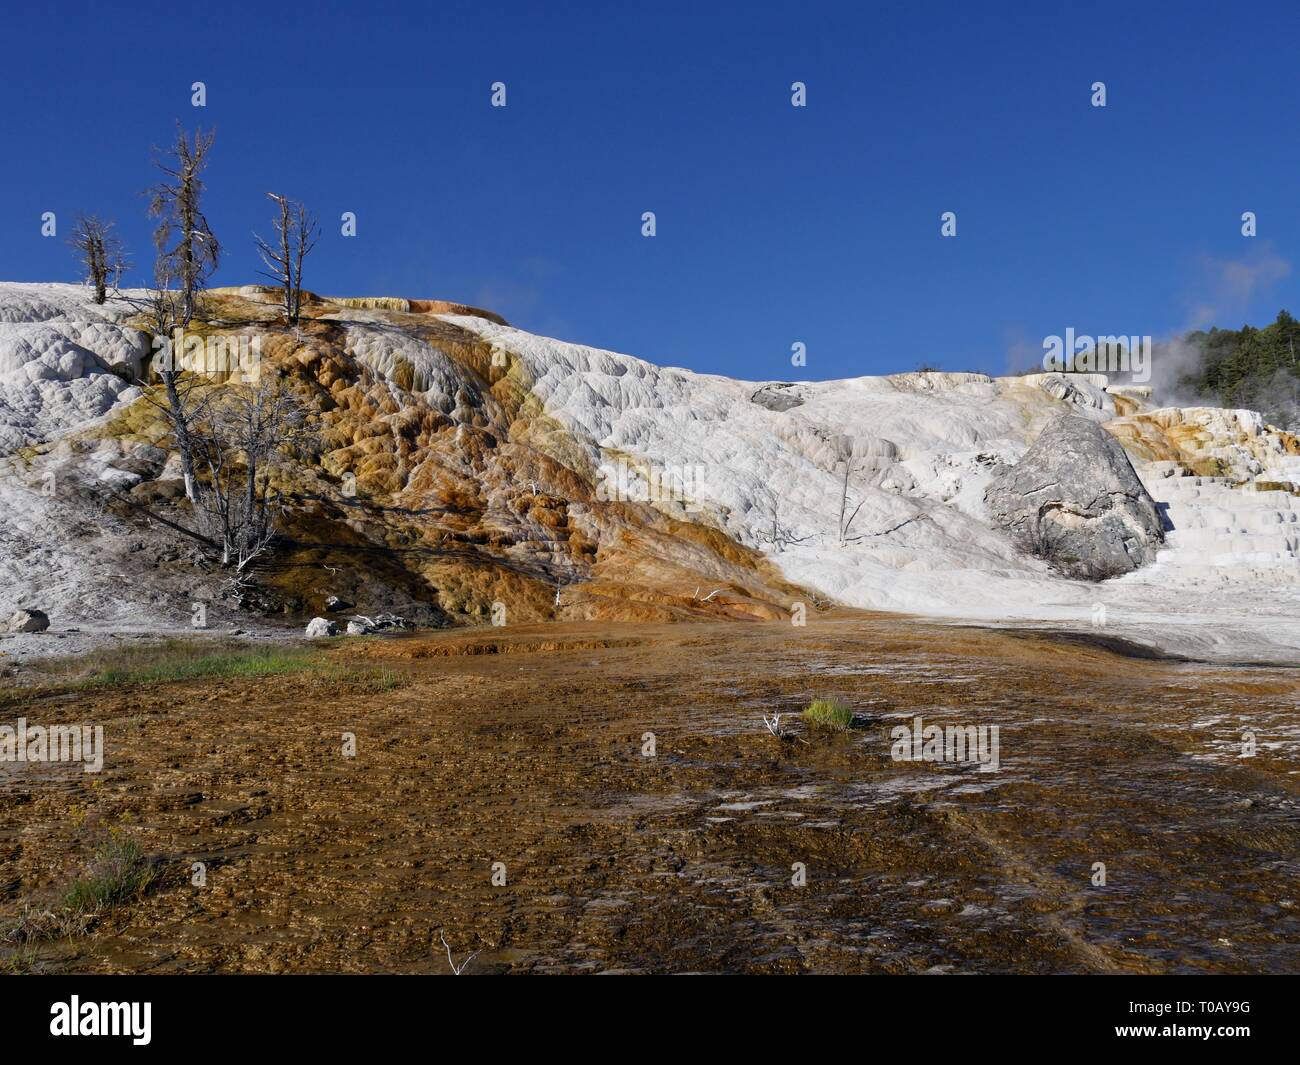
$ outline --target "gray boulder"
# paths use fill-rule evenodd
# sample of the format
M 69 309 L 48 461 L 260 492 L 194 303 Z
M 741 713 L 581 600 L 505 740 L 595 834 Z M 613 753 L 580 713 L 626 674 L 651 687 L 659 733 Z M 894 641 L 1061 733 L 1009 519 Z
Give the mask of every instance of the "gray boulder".
M 30 633 L 43 632 L 49 628 L 49 618 L 43 611 L 33 608 L 19 608 L 7 621 L 4 625 L 4 631 L 12 633 Z
M 386 631 L 399 630 L 405 631 L 414 628 L 413 624 L 405 618 L 391 613 L 385 613 L 370 617 L 358 615 L 353 617 L 347 624 L 347 634 L 352 635 L 363 635 Z
M 804 400 L 798 393 L 796 384 L 791 383 L 777 382 L 765 385 L 752 394 L 751 401 L 770 410 L 777 412 L 784 412 L 803 404 Z
M 1060 415 L 1046 427 L 1018 464 L 999 473 L 986 489 L 985 502 L 993 520 L 1021 550 L 1041 558 L 1060 573 L 1072 579 L 1099 581 L 1125 574 L 1153 561 L 1164 538 L 1162 519 L 1155 504 L 1137 476 L 1121 444 L 1097 423 L 1074 415 Z
M 338 636 L 340 629 L 335 621 L 320 617 L 315 617 L 306 625 L 306 636 L 310 638 L 329 637 Z
M 404 617 L 391 613 L 382 613 L 375 616 L 371 621 L 377 631 L 401 630 L 406 631 L 414 628 L 414 624 Z

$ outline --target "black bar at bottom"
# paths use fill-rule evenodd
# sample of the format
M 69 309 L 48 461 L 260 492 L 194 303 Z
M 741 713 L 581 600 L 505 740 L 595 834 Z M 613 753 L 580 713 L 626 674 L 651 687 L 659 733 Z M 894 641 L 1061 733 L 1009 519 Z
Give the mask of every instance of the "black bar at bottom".
M 111 1042 L 130 1052 L 283 1047 L 298 1051 L 397 1048 L 417 1039 L 476 1041 L 493 1053 L 517 1045 L 534 1051 L 561 1039 L 566 1050 L 609 1050 L 634 1032 L 653 1054 L 657 1031 L 664 1036 L 663 1053 L 682 1053 L 687 1031 L 702 1030 L 701 1046 L 753 1039 L 798 1042 L 856 1028 L 863 1038 L 891 1031 L 897 1037 L 998 1049 L 1156 1044 L 1182 1051 L 1199 1044 L 1216 1052 L 1294 1046 L 1296 981 L 1290 977 L 878 977 L 784 980 L 779 988 L 742 979 L 589 981 L 580 989 L 553 980 L 540 987 L 524 981 L 496 982 L 489 992 L 481 982 L 432 983 L 432 977 L 298 976 L 293 977 L 145 976 L 100 977 L 18 977 L 4 982 L 4 1043 L 9 1061 L 18 1048 L 87 1050 Z

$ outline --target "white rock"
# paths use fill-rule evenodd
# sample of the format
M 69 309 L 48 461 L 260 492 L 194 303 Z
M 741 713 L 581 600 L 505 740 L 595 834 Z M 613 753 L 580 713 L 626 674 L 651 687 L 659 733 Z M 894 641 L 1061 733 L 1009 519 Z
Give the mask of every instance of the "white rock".
M 141 393 L 133 384 L 151 347 L 146 333 L 116 323 L 132 312 L 123 305 L 94 305 L 88 290 L 73 286 L 43 286 L 0 284 L 0 449 L 9 450 L 44 439 L 102 416 L 120 404 L 134 401 Z

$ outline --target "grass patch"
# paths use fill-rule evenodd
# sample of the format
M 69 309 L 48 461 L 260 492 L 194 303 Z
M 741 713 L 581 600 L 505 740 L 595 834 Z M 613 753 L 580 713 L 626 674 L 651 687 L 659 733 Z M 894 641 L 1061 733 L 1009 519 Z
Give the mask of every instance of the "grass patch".
M 405 675 L 393 670 L 374 668 L 359 669 L 339 663 L 324 663 L 311 675 L 311 685 L 315 688 L 330 692 L 342 690 L 367 694 L 378 694 L 404 686 L 409 678 Z
M 19 946 L 0 959 L 0 975 L 25 975 L 30 973 L 37 959 L 37 949 L 33 945 L 25 943 Z
M 803 721 L 813 728 L 835 731 L 846 731 L 852 724 L 853 712 L 849 706 L 835 697 L 825 699 L 814 699 L 802 712 Z
M 31 669 L 47 678 L 46 682 L 21 684 L 0 690 L 0 708 L 25 703 L 36 697 L 76 694 L 112 688 L 200 680 L 244 679 L 303 674 L 313 689 L 325 691 L 345 690 L 373 694 L 392 690 L 407 683 L 405 675 L 394 670 L 350 667 L 322 648 L 271 643 L 251 644 L 245 641 L 174 639 L 151 644 L 100 649 L 75 659 L 53 659 L 33 664 Z
M 210 678 L 244 678 L 282 674 L 312 667 L 320 661 L 318 650 L 277 644 L 254 645 L 243 641 L 171 639 L 155 643 L 102 648 L 75 658 L 46 660 L 32 664 L 31 670 L 47 678 L 43 683 L 23 684 L 0 690 L 0 708 L 24 702 L 34 697 L 73 693 L 133 685 Z
M 26 904 L 16 922 L 4 929 L 0 941 L 12 947 L 0 957 L 0 974 L 20 974 L 30 972 L 37 958 L 38 944 L 87 935 L 102 914 L 141 898 L 159 882 L 158 868 L 135 841 L 110 830 L 97 845 L 81 876 L 73 880 L 50 909 Z
M 71 915 L 94 914 L 117 907 L 144 895 L 156 879 L 156 871 L 135 840 L 111 836 L 97 847 L 85 875 L 72 883 L 62 897 L 62 906 Z
M 107 669 L 82 682 L 78 687 L 107 687 L 212 678 L 234 679 L 278 675 L 311 668 L 318 664 L 318 654 L 311 650 L 273 645 L 231 651 L 194 655 L 192 646 L 181 655 L 168 656 L 145 666 L 120 666 Z
M 86 933 L 93 922 L 92 915 L 64 910 L 42 909 L 26 904 L 19 919 L 6 930 L 2 938 L 6 942 L 26 946 L 40 942 L 62 939 Z

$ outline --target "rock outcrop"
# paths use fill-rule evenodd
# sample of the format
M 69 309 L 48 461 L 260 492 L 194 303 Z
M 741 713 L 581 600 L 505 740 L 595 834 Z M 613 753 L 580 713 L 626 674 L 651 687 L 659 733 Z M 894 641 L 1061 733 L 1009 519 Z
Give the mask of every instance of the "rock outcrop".
M 209 290 L 198 329 L 219 352 L 259 345 L 260 364 L 307 409 L 314 447 L 275 465 L 271 488 L 284 502 L 273 550 L 250 566 L 240 587 L 228 586 L 200 543 L 175 531 L 195 522 L 147 358 L 138 377 L 128 369 L 147 324 L 127 303 L 95 306 L 84 286 L 0 284 L 0 624 L 18 605 L 39 604 L 68 626 L 171 630 L 186 623 L 196 579 L 214 584 L 210 625 L 244 625 L 243 612 L 305 623 L 316 616 L 367 632 L 382 609 L 423 628 L 490 623 L 504 610 L 508 623 L 792 618 L 808 607 L 846 606 L 940 616 L 1086 618 L 1098 602 L 1131 619 L 1140 612 L 1188 618 L 1178 648 L 1235 647 L 1263 661 L 1261 647 L 1299 647 L 1300 567 L 1299 437 L 1269 427 L 1254 412 L 1154 407 L 1147 391 L 1088 374 L 990 375 L 930 371 L 832 381 L 742 381 L 687 371 L 511 328 L 492 315 L 437 302 L 382 298 L 308 299 L 299 327 L 289 329 L 268 291 Z M 1170 532 L 1156 564 L 1100 587 L 1061 580 L 990 518 L 985 489 L 1062 413 L 1100 424 L 1125 446 Z M 1160 529 L 1121 461 L 1118 513 L 1069 510 L 1092 499 L 1076 481 L 1049 512 L 1024 515 L 1016 535 L 1071 576 L 1108 576 L 1149 560 Z M 239 388 L 230 374 L 216 373 L 214 389 Z M 47 642 L 25 637 L 4 640 L 7 648 Z
M 408 631 L 415 627 L 407 618 L 392 614 L 379 614 L 373 617 L 358 615 L 353 617 L 348 621 L 346 630 L 349 635 L 366 635 L 388 631 Z
M 765 385 L 752 394 L 751 401 L 775 412 L 785 412 L 801 405 L 805 401 L 798 393 L 797 384 L 780 382 Z
M 1043 559 L 1058 572 L 1073 579 L 1099 581 L 1125 574 L 1153 561 L 1164 536 L 1160 513 L 1134 470 L 1121 444 L 1095 422 L 1073 415 L 1063 415 L 1050 422 L 1018 464 L 1001 472 L 987 487 L 984 500 L 994 522 L 1005 531 L 1021 550 Z
M 43 632 L 49 628 L 49 618 L 43 611 L 32 608 L 20 608 L 7 621 L 4 626 L 4 631 L 11 633 L 30 633 Z

